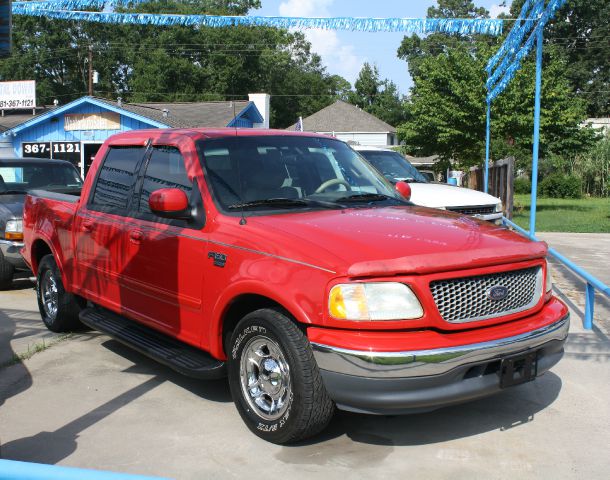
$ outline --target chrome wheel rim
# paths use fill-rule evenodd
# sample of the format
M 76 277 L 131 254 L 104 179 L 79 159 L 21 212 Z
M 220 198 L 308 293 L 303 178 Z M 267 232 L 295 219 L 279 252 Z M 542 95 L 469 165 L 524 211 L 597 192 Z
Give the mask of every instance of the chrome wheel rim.
M 273 421 L 279 419 L 286 411 L 289 405 L 291 397 L 291 386 L 289 366 L 280 347 L 276 342 L 265 336 L 256 336 L 248 341 L 242 352 L 240 364 L 240 377 L 242 392 L 244 397 L 254 412 L 260 417 L 266 420 Z
M 41 301 L 46 315 L 52 320 L 56 318 L 58 307 L 58 292 L 56 279 L 51 271 L 47 270 L 43 276 L 41 284 Z

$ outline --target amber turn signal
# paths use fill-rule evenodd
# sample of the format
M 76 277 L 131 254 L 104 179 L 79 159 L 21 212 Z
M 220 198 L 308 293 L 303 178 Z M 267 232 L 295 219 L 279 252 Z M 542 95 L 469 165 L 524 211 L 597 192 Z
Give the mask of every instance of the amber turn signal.
M 5 232 L 5 238 L 6 240 L 17 241 L 22 241 L 23 239 L 23 233 L 21 232 Z

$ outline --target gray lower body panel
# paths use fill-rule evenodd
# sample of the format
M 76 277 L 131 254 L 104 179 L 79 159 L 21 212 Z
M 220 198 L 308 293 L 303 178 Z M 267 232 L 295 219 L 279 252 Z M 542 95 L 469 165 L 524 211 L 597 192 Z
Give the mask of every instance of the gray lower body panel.
M 370 414 L 406 414 L 423 412 L 488 396 L 502 391 L 500 384 L 500 359 L 494 359 L 489 361 L 460 366 L 444 374 L 418 377 L 396 378 L 365 377 L 320 370 L 327 390 L 339 409 Z M 562 358 L 564 352 L 563 347 L 565 340 L 553 340 L 534 349 L 537 353 L 537 375 L 539 376 L 552 367 Z

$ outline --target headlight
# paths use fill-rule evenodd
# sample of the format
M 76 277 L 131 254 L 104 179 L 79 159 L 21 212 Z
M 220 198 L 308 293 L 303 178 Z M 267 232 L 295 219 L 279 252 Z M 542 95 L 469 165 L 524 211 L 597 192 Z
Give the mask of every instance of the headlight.
M 495 211 L 496 213 L 501 212 L 503 211 L 503 207 L 502 202 L 498 202 L 495 207 Z
M 389 282 L 381 282 L 379 283 L 360 283 L 335 285 L 331 290 L 329 297 L 329 312 L 332 318 L 364 321 L 414 319 L 423 316 L 423 309 L 418 299 L 409 287 L 401 283 Z
M 16 220 L 10 220 L 6 222 L 5 231 L 5 238 L 8 240 L 23 240 L 23 221 L 20 219 Z
M 546 275 L 545 292 L 547 293 L 551 291 L 553 287 L 552 277 L 551 268 L 551 264 L 550 264 L 547 259 L 546 264 Z

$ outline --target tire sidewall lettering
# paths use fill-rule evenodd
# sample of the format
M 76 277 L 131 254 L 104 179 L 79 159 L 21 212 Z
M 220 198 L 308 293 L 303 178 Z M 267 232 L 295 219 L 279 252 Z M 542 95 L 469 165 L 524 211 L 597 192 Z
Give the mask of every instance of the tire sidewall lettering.
M 289 418 L 293 403 L 293 393 L 291 392 L 289 400 L 289 404 L 288 408 L 282 417 L 278 421 L 271 423 L 267 423 L 263 421 L 258 421 L 257 429 L 266 432 L 274 432 L 281 429 L 286 426 Z
M 261 326 L 253 325 L 247 327 L 239 333 L 238 337 L 236 339 L 232 348 L 232 356 L 233 360 L 236 360 L 239 352 L 240 347 L 243 342 L 248 336 L 252 334 L 259 333 L 266 334 L 267 332 L 266 328 Z

